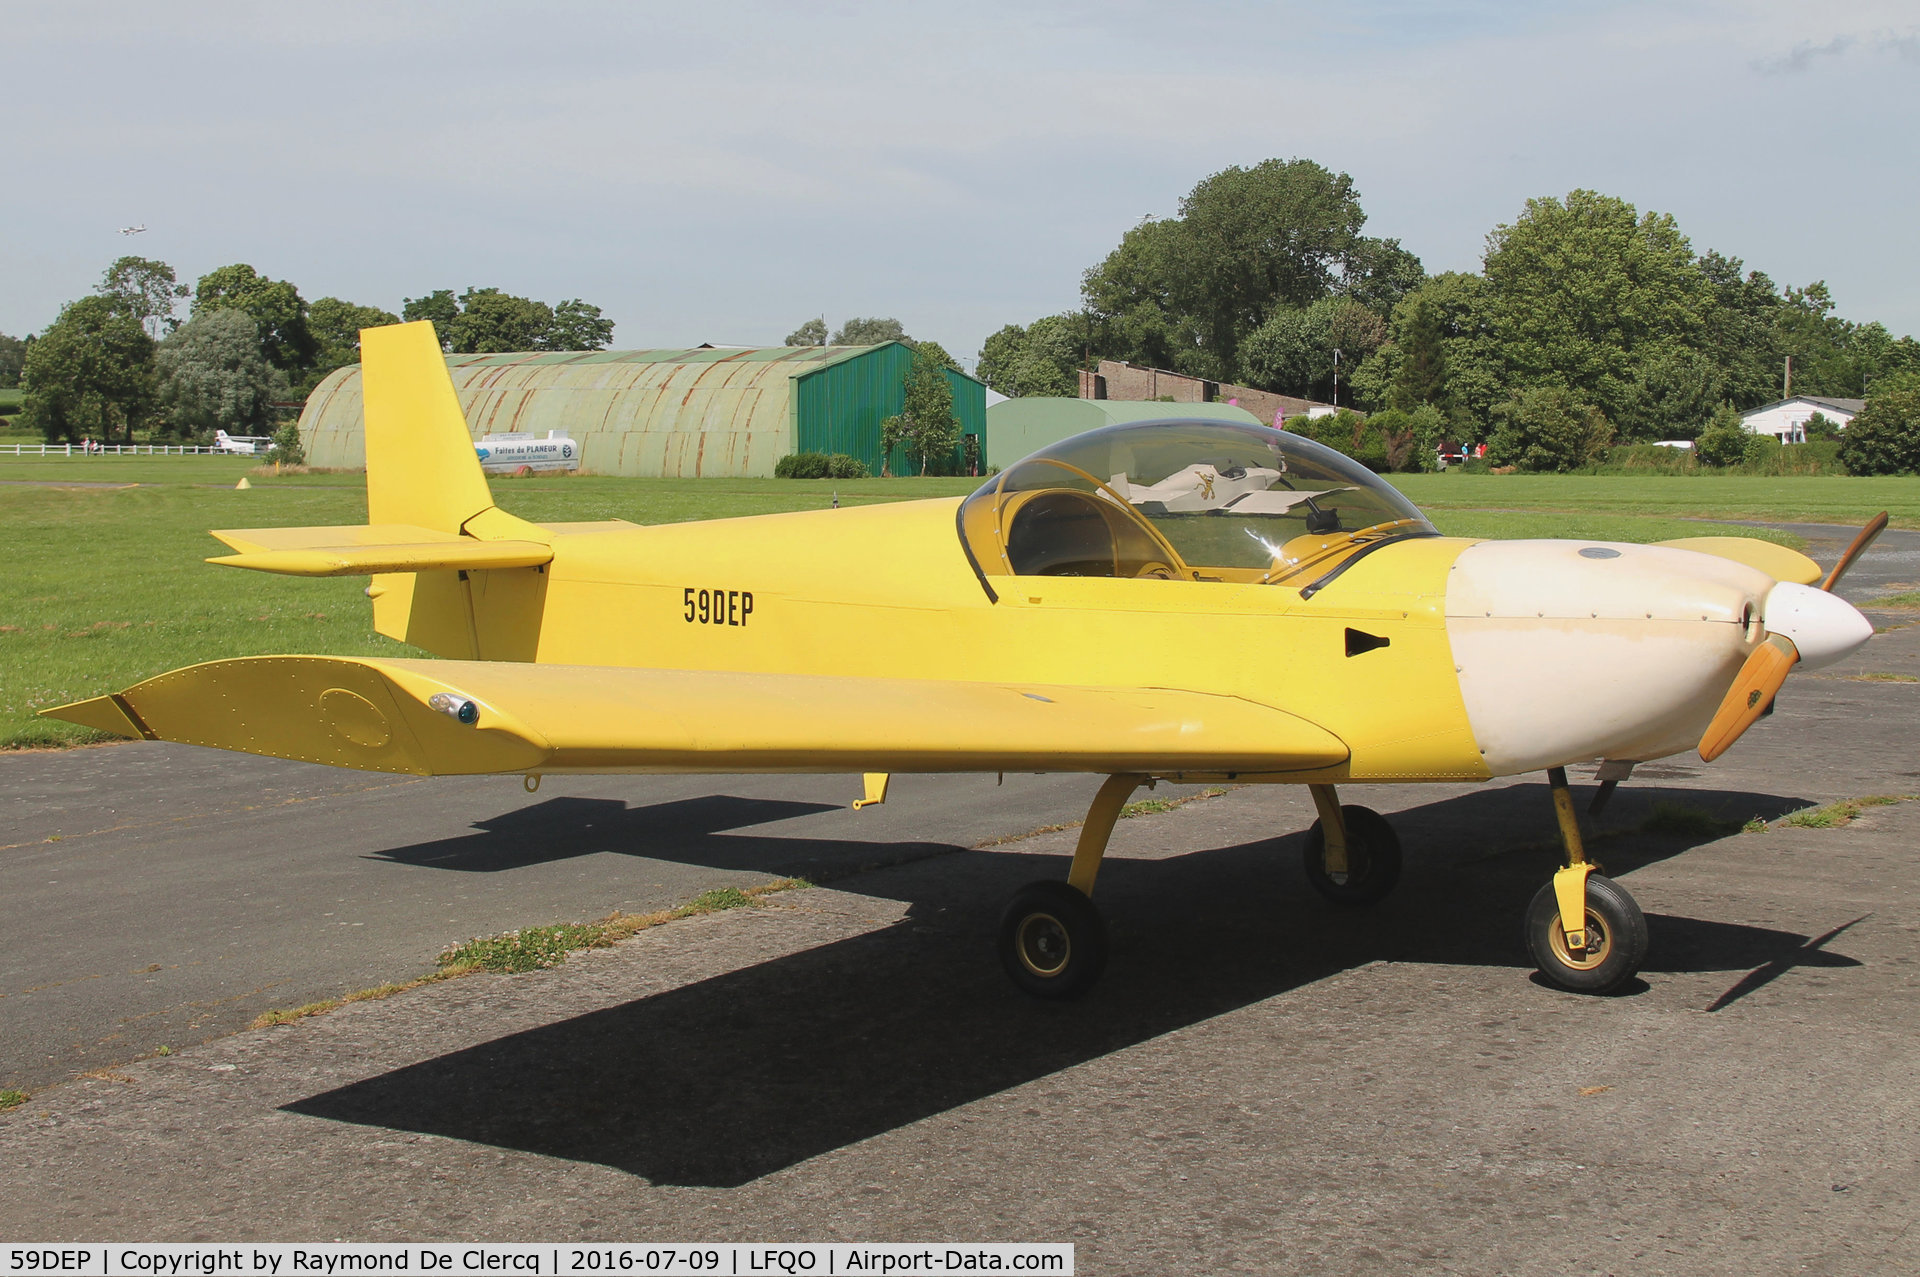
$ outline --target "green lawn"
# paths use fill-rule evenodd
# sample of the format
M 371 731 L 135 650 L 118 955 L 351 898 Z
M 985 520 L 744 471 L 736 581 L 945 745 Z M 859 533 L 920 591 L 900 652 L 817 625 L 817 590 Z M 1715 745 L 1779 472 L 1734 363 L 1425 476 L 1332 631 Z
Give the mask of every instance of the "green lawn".
M 1828 475 L 1775 477 L 1728 475 L 1474 475 L 1451 473 L 1393 476 L 1391 480 L 1419 505 L 1441 517 L 1447 510 L 1528 510 L 1566 512 L 1583 515 L 1645 515 L 1861 525 L 1879 510 L 1888 510 L 1894 527 L 1920 528 L 1920 476 L 1857 477 Z
M 203 558 L 224 552 L 208 528 L 361 523 L 365 518 L 363 477 L 353 474 L 271 477 L 247 459 L 213 457 L 0 458 L 0 511 L 8 536 L 9 570 L 0 589 L 0 746 L 70 743 L 89 738 L 84 730 L 33 718 L 36 709 L 100 693 L 196 660 L 261 653 L 400 654 L 410 650 L 372 633 L 361 579 L 306 580 L 205 566 Z M 1448 534 L 1490 537 L 1562 536 L 1641 541 L 1750 530 L 1683 521 L 1683 515 L 1854 522 L 1884 506 L 1909 526 L 1920 526 L 1920 479 L 1561 477 L 1432 475 L 1398 481 Z M 836 492 L 844 505 L 962 494 L 976 485 L 968 479 L 825 481 L 737 480 L 646 480 L 591 477 L 494 480 L 501 507 L 537 522 L 621 518 L 656 523 L 826 507 Z M 102 487 L 30 487 L 19 480 L 50 484 L 99 483 Z M 242 475 L 253 476 L 250 491 L 233 490 Z

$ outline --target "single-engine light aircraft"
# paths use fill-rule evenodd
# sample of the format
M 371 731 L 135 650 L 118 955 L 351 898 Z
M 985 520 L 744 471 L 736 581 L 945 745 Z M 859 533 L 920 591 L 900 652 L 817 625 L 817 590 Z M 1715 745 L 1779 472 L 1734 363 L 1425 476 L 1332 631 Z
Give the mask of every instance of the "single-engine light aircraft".
M 1445 538 L 1392 486 L 1337 452 L 1278 429 L 1179 419 L 1099 428 L 1046 448 L 993 476 L 969 497 L 667 525 L 526 522 L 494 506 L 431 325 L 414 322 L 362 334 L 369 525 L 214 532 L 236 552 L 211 563 L 298 576 L 370 575 L 374 627 L 441 660 L 271 656 L 201 663 L 46 713 L 106 731 L 355 768 L 424 775 L 773 772 L 865 774 L 867 801 L 882 801 L 890 772 L 1081 772 L 1103 774 L 1065 880 L 1036 882 L 1015 894 L 999 929 L 999 956 L 1017 986 L 1042 998 L 1075 996 L 1100 976 L 1108 945 L 1091 897 L 1111 829 L 1135 787 L 1154 781 L 1307 784 L 1320 815 L 1305 839 L 1306 877 L 1334 905 L 1366 906 L 1390 892 L 1402 866 L 1397 833 L 1379 813 L 1339 802 L 1340 784 L 1470 780 L 1546 771 L 1567 861 L 1531 902 L 1524 924 L 1532 955 L 1546 978 L 1570 990 L 1611 990 L 1636 973 L 1648 941 L 1640 908 L 1585 858 L 1565 766 L 1601 759 L 1602 797 L 1638 763 L 1694 748 L 1712 760 L 1768 708 L 1790 669 L 1832 663 L 1865 643 L 1873 627 L 1831 588 L 1886 520 L 1881 515 L 1828 577 L 1806 556 L 1753 538 L 1707 538 L 1653 545 Z

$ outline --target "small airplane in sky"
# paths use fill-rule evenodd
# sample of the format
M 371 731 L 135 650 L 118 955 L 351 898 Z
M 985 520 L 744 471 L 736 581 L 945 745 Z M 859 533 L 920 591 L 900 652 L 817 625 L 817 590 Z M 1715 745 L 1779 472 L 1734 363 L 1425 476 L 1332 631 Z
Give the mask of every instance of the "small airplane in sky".
M 1831 590 L 1887 521 L 1880 515 L 1826 578 L 1808 557 L 1755 538 L 1698 538 L 1660 545 L 1444 538 L 1398 490 L 1338 452 L 1268 426 L 1177 420 L 1109 426 L 1055 444 L 1005 469 L 968 497 L 646 527 L 619 521 L 533 525 L 494 506 L 431 324 L 414 322 L 362 333 L 368 525 L 214 532 L 235 552 L 211 563 L 300 576 L 369 575 L 375 628 L 441 660 L 286 655 L 216 660 L 44 713 L 111 732 L 355 768 L 423 775 L 611 773 L 864 773 L 867 802 L 883 801 L 891 772 L 1084 772 L 1107 776 L 1088 811 L 1067 878 L 1023 887 L 1002 916 L 998 954 L 1017 986 L 1040 997 L 1073 997 L 1094 984 L 1108 957 L 1104 925 L 1090 898 L 1114 822 L 1136 787 L 1156 781 L 1307 784 L 1320 816 L 1304 841 L 1307 880 L 1336 906 L 1368 906 L 1391 891 L 1402 867 L 1398 834 L 1379 813 L 1339 801 L 1340 784 L 1466 781 L 1545 771 L 1567 860 L 1526 911 L 1530 951 L 1546 978 L 1570 990 L 1607 991 L 1632 978 L 1646 953 L 1647 925 L 1631 895 L 1586 860 L 1565 767 L 1599 759 L 1602 798 L 1639 763 L 1695 748 L 1712 760 L 1767 710 L 1790 670 L 1837 661 L 1868 640 L 1872 625 Z
M 120 228 L 118 232 L 124 236 L 130 236 L 145 232 L 148 228 L 143 224 L 133 226 Z

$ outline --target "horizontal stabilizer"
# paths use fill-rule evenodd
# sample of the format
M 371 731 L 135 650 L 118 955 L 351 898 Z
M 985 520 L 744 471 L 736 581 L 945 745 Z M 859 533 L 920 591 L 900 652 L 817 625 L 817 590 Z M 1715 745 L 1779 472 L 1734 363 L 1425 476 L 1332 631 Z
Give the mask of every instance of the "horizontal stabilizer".
M 1816 584 L 1825 573 L 1812 559 L 1803 554 L 1772 542 L 1746 537 L 1695 537 L 1658 542 L 1662 546 L 1708 554 L 1737 562 L 1766 573 L 1777 580 L 1803 584 Z
M 124 707 L 130 726 L 147 737 L 353 768 L 425 775 L 537 772 L 777 772 L 822 773 L 965 771 L 1130 772 L 1289 772 L 1337 766 L 1350 752 L 1334 735 L 1294 715 L 1233 697 L 1182 691 L 474 662 L 275 656 L 214 662 L 173 671 L 108 697 L 42 712 L 51 717 L 103 725 L 102 699 Z
M 403 524 L 377 524 L 353 526 L 223 530 L 212 534 L 240 553 L 208 559 L 211 563 L 300 576 L 332 576 L 461 569 L 477 570 L 531 567 L 551 561 L 552 547 L 539 542 L 518 540 L 485 540 Z

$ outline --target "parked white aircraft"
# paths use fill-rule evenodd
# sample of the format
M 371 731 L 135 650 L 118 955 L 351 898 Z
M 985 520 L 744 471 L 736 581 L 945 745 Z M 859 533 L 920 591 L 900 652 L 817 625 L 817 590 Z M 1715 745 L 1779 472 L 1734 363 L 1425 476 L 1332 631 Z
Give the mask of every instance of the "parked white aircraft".
M 223 430 L 216 430 L 213 447 L 215 451 L 246 456 L 264 455 L 271 445 L 271 438 L 266 436 L 230 436 Z

